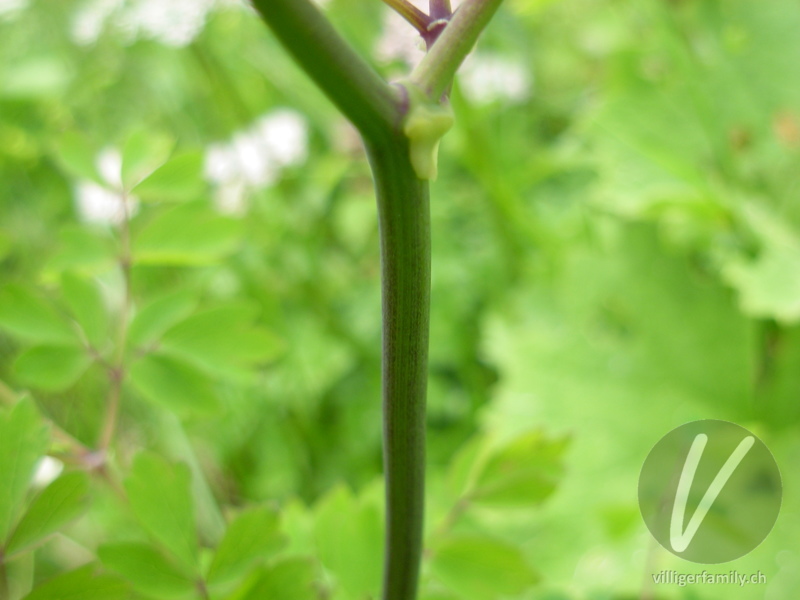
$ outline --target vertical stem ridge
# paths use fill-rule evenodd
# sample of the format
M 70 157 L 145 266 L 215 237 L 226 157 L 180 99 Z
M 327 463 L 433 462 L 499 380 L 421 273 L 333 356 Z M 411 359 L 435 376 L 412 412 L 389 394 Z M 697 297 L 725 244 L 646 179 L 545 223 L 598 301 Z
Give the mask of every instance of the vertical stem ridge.
M 429 330 L 431 239 L 428 183 L 417 178 L 410 162 L 407 139 L 398 134 L 395 139 L 383 144 L 366 144 L 374 175 L 378 207 L 381 243 L 383 326 L 383 353 L 384 469 L 386 480 L 386 534 L 383 600 L 414 600 L 417 594 L 423 539 L 425 468 L 425 418 Z

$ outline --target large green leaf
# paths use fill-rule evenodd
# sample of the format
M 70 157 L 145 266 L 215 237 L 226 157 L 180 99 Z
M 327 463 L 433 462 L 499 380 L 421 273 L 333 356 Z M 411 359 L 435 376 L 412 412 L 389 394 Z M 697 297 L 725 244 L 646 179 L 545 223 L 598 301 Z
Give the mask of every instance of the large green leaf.
M 155 354 L 151 354 L 136 361 L 130 369 L 130 382 L 137 392 L 153 403 L 180 413 L 204 413 L 213 412 L 219 404 L 212 382 L 194 367 L 174 358 Z
M 138 520 L 150 535 L 192 572 L 196 572 L 198 568 L 198 545 L 193 506 L 190 489 L 190 470 L 182 463 L 172 465 L 158 455 L 150 452 L 141 452 L 136 456 L 130 474 L 124 483 L 132 509 Z
M 92 362 L 91 357 L 84 349 L 70 346 L 37 346 L 22 353 L 15 362 L 14 367 L 16 375 L 20 382 L 28 386 L 48 391 L 60 391 L 69 388 L 80 378 Z
M 60 316 L 49 303 L 40 296 L 27 288 L 16 284 L 7 284 L 0 292 L 0 325 L 14 335 L 31 342 L 62 344 L 78 344 L 78 338 L 76 333 L 65 319 Z
M 81 327 L 87 339 L 94 347 L 99 348 L 108 340 L 110 325 L 109 314 L 97 282 L 71 273 L 63 273 L 61 282 L 61 286 L 64 299 L 68 307 Z
M 99 548 L 98 556 L 106 567 L 118 573 L 131 583 L 134 589 L 155 598 L 186 598 L 195 588 L 195 584 L 191 576 L 152 547 L 143 543 L 130 542 L 104 545 Z
M 208 582 L 213 583 L 229 581 L 240 576 L 257 561 L 267 560 L 284 545 L 285 541 L 279 530 L 279 518 L 275 511 L 267 507 L 260 507 L 244 511 L 230 524 L 222 541 L 218 547 L 208 572 Z
M 475 536 L 459 536 L 447 539 L 435 549 L 431 564 L 431 572 L 439 581 L 466 600 L 495 600 L 521 594 L 536 584 L 539 578 L 517 547 L 491 538 Z
M 12 552 L 21 550 L 34 544 L 60 529 L 71 521 L 78 517 L 87 507 L 89 488 L 88 475 L 84 472 L 74 472 L 63 475 L 54 481 L 35 498 L 12 534 L 7 545 L 7 551 Z
M 88 565 L 75 570 L 59 575 L 37 586 L 24 600 L 128 600 L 130 596 L 130 588 L 124 581 L 110 574 L 97 572 L 97 568 L 93 565 Z
M 203 165 L 203 155 L 199 152 L 192 152 L 176 156 L 147 177 L 133 189 L 136 196 L 145 201 L 183 201 L 196 199 L 201 195 L 205 186 L 202 175 Z
M 187 290 L 182 290 L 159 298 L 140 309 L 135 315 L 128 332 L 128 343 L 133 347 L 142 347 L 155 342 L 167 330 L 175 324 L 188 316 L 197 304 L 196 295 Z
M 133 254 L 135 262 L 142 264 L 165 265 L 197 265 L 215 262 L 234 251 L 241 237 L 242 225 L 239 221 L 223 217 L 198 202 L 179 206 L 162 213 L 146 226 L 135 238 L 133 244 Z
M 254 586 L 241 596 L 241 600 L 264 600 L 268 599 L 283 600 L 316 600 L 320 597 L 315 589 L 315 575 L 313 562 L 302 558 L 290 558 L 279 562 L 263 570 Z
M 0 542 L 6 539 L 14 524 L 21 509 L 27 488 L 34 474 L 37 463 L 46 450 L 48 443 L 48 434 L 32 401 L 24 398 L 11 409 L 0 412 Z

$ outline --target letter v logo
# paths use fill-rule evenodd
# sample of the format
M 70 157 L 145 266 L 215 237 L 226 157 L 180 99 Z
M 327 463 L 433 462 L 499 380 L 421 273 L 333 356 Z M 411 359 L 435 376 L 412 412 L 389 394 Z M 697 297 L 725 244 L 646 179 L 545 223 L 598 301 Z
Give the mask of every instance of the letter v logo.
M 699 464 L 708 441 L 708 435 L 699 433 L 695 438 L 687 456 L 680 478 L 675 498 L 670 525 L 670 543 L 674 551 L 681 553 L 685 551 L 688 547 L 717 497 L 738 466 L 755 443 L 755 439 L 752 435 L 743 439 L 719 471 L 699 503 L 685 530 L 683 528 L 688 499 L 697 468 Z
M 653 536 L 665 550 L 682 559 L 700 564 L 718 564 L 737 559 L 752 551 L 764 540 L 777 520 L 782 500 L 782 482 L 779 468 L 771 452 L 758 436 L 744 427 L 727 421 L 707 419 L 682 424 L 665 435 L 652 447 L 643 464 L 639 477 L 638 496 L 642 518 Z

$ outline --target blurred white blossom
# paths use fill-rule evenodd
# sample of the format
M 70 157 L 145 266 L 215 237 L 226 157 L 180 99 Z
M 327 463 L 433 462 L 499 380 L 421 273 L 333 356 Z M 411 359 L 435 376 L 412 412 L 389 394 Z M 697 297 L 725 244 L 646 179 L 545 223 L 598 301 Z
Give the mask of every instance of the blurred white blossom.
M 205 163 L 206 178 L 216 185 L 215 203 L 220 211 L 231 214 L 242 214 L 246 208 L 246 195 L 249 190 L 267 187 L 277 182 L 283 169 L 300 164 L 306 160 L 308 149 L 308 126 L 305 119 L 297 112 L 287 109 L 278 109 L 261 117 L 251 126 L 245 130 L 234 133 L 230 141 L 211 144 L 206 150 Z
M 122 192 L 122 182 L 121 178 L 122 160 L 120 152 L 115 149 L 106 149 L 100 152 L 96 160 L 96 167 L 105 186 L 89 180 L 78 181 L 75 190 L 76 208 L 79 215 L 84 222 L 109 225 L 119 225 L 127 213 L 128 219 L 138 211 L 138 200 L 130 195 L 127 200 Z
M 0 19 L 6 18 L 11 19 L 27 7 L 29 0 L 0 0 Z
M 390 9 L 385 9 L 382 33 L 377 42 L 375 53 L 378 59 L 385 62 L 401 61 L 410 66 L 416 65 L 425 54 L 425 44 L 418 32 L 396 12 Z M 418 0 L 412 0 L 413 4 L 423 9 L 422 1 Z
M 45 487 L 58 477 L 63 470 L 64 466 L 60 460 L 45 455 L 38 463 L 36 469 L 33 480 L 34 487 Z
M 210 12 L 220 7 L 242 5 L 238 0 L 87 0 L 74 16 L 71 29 L 71 36 L 76 43 L 83 45 L 94 44 L 106 28 L 111 28 L 127 42 L 132 42 L 138 39 L 152 39 L 164 44 L 174 46 L 186 46 L 202 31 Z
M 495 101 L 522 102 L 531 97 L 533 90 L 533 78 L 529 67 L 521 61 L 498 55 L 482 53 L 474 53 L 467 58 L 459 72 L 459 82 L 466 97 L 479 104 L 487 104 Z
M 74 42 L 80 45 L 89 45 L 97 41 L 103 31 L 107 21 L 123 5 L 123 0 L 88 0 L 73 16 L 70 33 Z

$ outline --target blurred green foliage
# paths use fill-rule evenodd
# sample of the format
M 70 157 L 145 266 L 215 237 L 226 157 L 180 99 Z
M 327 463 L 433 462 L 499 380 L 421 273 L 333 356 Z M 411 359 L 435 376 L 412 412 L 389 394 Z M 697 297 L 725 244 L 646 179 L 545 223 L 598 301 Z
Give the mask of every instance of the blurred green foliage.
M 800 7 L 789 0 L 507 0 L 452 92 L 456 126 L 442 141 L 439 180 L 432 186 L 433 290 L 429 411 L 429 507 L 422 597 L 426 600 L 619 600 L 629 598 L 789 600 L 798 586 L 800 522 L 800 203 Z M 382 542 L 379 264 L 376 220 L 368 168 L 354 135 L 246 8 L 223 2 L 0 1 L 0 398 L 0 583 L 13 599 L 170 598 L 365 600 L 378 597 Z M 756 431 L 774 452 L 784 476 L 784 508 L 772 536 L 749 556 L 708 570 L 766 573 L 767 586 L 652 586 L 651 572 L 703 570 L 659 550 L 645 529 L 636 506 L 637 474 L 650 447 L 670 428 L 701 417 L 734 420 Z M 381 2 L 330 0 L 325 9 L 349 40 L 389 77 L 402 75 L 414 50 L 411 29 L 387 24 Z M 49 475 L 45 455 L 58 459 L 64 474 Z M 109 431 L 109 408 L 119 402 L 119 423 Z

